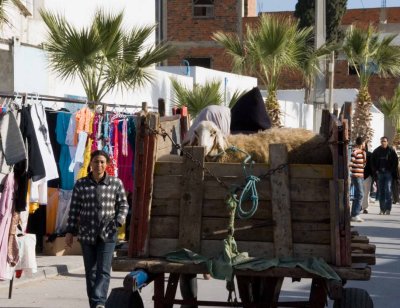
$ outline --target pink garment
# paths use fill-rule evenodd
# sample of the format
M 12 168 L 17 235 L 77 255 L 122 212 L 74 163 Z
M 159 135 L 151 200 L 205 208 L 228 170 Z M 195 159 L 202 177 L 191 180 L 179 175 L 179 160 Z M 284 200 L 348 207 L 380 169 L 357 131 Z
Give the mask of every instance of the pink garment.
M 133 167 L 134 153 L 130 144 L 129 143 L 125 146 L 127 146 L 127 156 L 121 155 L 118 156 L 118 177 L 120 178 L 124 185 L 125 190 L 128 192 L 133 192 L 134 183 L 133 174 Z M 119 142 L 118 145 L 118 149 L 121 154 L 122 152 L 123 142 Z M 120 130 L 118 133 L 121 134 Z
M 12 219 L 13 195 L 14 191 L 14 174 L 10 173 L 4 180 L 4 186 L 3 191 L 0 198 L 0 280 L 7 279 L 7 263 L 8 247 L 9 235 L 10 227 Z

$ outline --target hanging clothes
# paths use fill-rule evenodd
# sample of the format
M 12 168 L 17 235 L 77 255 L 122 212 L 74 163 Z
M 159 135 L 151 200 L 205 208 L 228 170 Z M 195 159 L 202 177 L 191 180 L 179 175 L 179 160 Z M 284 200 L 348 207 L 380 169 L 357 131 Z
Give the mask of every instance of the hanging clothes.
M 23 140 L 28 151 L 28 159 L 22 161 L 14 166 L 15 181 L 18 185 L 15 198 L 15 208 L 17 212 L 25 211 L 27 207 L 27 203 L 26 198 L 28 190 L 29 177 L 35 182 L 46 177 L 46 173 L 37 138 L 35 132 L 35 130 L 30 111 L 31 106 L 28 107 L 22 107 L 20 111 L 20 129 Z
M 60 189 L 48 187 L 48 200 L 46 208 L 46 234 L 51 234 L 55 232 L 56 228 L 56 223 L 58 210 L 59 196 L 59 190 Z
M 45 164 L 46 179 L 47 181 L 58 178 L 59 176 L 57 169 L 57 165 L 54 156 L 49 136 L 49 130 L 46 117 L 45 110 L 43 106 L 39 104 L 34 104 L 31 108 L 31 116 L 39 146 L 41 156 Z
M 133 167 L 134 155 L 133 150 L 128 140 L 128 121 L 129 120 L 125 119 L 119 123 L 118 127 L 118 131 L 123 140 L 118 144 L 120 153 L 118 156 L 118 176 L 122 181 L 127 192 L 132 192 L 134 187 L 133 174 Z
M 77 148 L 75 143 L 76 127 L 76 113 L 70 117 L 70 121 L 68 126 L 67 133 L 65 140 L 65 144 L 69 146 L 71 161 L 75 156 Z M 76 164 L 73 172 L 74 176 L 74 182 L 76 181 L 80 166 Z M 69 169 L 70 163 L 68 166 L 68 171 Z
M 60 156 L 58 166 L 59 164 L 60 176 L 60 188 L 67 190 L 72 190 L 74 185 L 74 173 L 69 171 L 69 166 L 71 162 L 71 158 L 69 146 L 66 142 L 67 134 L 70 121 L 71 117 L 70 113 L 60 112 L 57 114 L 56 133 L 56 138 L 57 142 L 60 146 Z
M 92 149 L 93 139 L 92 140 L 93 135 L 94 115 L 93 115 L 90 122 L 89 126 L 90 128 L 87 142 L 83 157 L 83 162 L 82 166 L 79 171 L 77 178 L 79 179 L 87 176 L 88 174 L 88 170 L 90 162 L 90 158 Z
M 59 162 L 60 157 L 61 153 L 61 148 L 60 144 L 57 142 L 56 134 L 56 130 L 58 114 L 56 111 L 50 108 L 45 108 L 45 110 L 48 126 L 49 131 L 48 132 L 50 141 L 54 156 L 56 162 Z M 56 188 L 60 188 L 60 177 L 55 179 L 51 180 L 47 183 L 48 187 Z M 57 170 L 59 175 L 61 175 L 59 164 L 57 164 Z
M 10 173 L 3 181 L 3 188 L 0 199 L 0 280 L 6 279 L 7 271 L 6 273 L 7 263 L 9 232 L 10 228 L 12 219 L 13 197 L 14 189 L 14 174 Z
M 9 111 L 9 112 L 0 114 L 0 136 L 1 140 L 0 145 L 0 164 L 1 168 L 0 172 L 5 175 L 11 171 L 13 165 L 27 159 L 27 156 L 23 140 L 18 124 L 17 120 L 13 112 Z
M 76 113 L 76 133 L 78 136 L 78 142 L 77 149 L 75 155 L 72 159 L 69 169 L 70 173 L 74 168 L 77 163 L 80 171 L 84 161 L 84 155 L 89 134 L 91 134 L 92 130 L 91 124 L 93 123 L 93 118 L 94 114 L 89 108 L 85 107 L 80 110 Z M 79 178 L 79 171 L 78 172 L 77 179 Z
M 62 234 L 66 232 L 67 223 L 68 219 L 68 215 L 72 196 L 72 190 L 59 190 L 58 204 L 58 208 L 56 224 L 56 231 L 58 234 Z

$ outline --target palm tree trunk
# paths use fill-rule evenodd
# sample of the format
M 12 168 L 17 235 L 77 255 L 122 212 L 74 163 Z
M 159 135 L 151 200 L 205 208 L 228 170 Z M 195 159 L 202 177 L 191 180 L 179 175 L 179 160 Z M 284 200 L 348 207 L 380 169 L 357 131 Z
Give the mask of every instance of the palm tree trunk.
M 281 115 L 280 106 L 277 99 L 277 95 L 275 90 L 269 89 L 268 94 L 268 96 L 266 100 L 266 108 L 269 116 L 270 116 L 272 127 L 281 127 Z
M 365 138 L 367 143 L 371 141 L 373 136 L 374 131 L 371 126 L 372 118 L 372 114 L 370 110 L 372 106 L 372 100 L 367 87 L 360 88 L 356 103 L 353 120 L 352 137 L 353 142 L 358 136 Z

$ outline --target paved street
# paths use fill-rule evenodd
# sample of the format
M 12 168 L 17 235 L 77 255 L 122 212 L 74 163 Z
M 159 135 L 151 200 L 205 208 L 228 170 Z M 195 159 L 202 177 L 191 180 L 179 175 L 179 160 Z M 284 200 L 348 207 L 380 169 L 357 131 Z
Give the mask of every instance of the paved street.
M 360 234 L 369 236 L 371 242 L 377 245 L 377 265 L 373 267 L 372 280 L 363 282 L 349 282 L 347 286 L 363 288 L 367 290 L 373 298 L 375 307 L 395 308 L 399 307 L 398 301 L 400 273 L 399 261 L 400 257 L 400 205 L 395 205 L 390 216 L 378 216 L 379 208 L 376 204 L 370 206 L 370 214 L 362 215 L 366 222 L 355 224 Z M 7 300 L 8 288 L 0 286 L 0 307 L 37 308 L 41 307 L 46 308 L 63 307 L 87 308 L 83 270 L 77 272 L 26 283 L 15 286 L 12 300 Z M 206 281 L 201 278 L 199 282 L 199 298 L 221 300 L 227 297 L 224 282 L 214 280 Z M 291 283 L 288 279 L 284 285 L 284 289 L 281 296 L 287 300 L 299 299 L 308 297 L 309 281 L 304 280 L 300 282 Z M 142 296 L 146 307 L 152 307 L 151 299 L 153 288 L 152 284 L 143 289 Z M 117 287 L 122 286 L 122 280 L 126 273 L 113 273 L 111 287 Z M 59 257 L 60 263 L 63 257 Z

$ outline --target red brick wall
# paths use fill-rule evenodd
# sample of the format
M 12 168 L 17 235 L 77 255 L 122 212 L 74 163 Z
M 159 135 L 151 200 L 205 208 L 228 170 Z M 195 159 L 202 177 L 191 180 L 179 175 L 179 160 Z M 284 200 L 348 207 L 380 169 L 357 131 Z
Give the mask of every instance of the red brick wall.
M 192 17 L 192 0 L 168 0 L 168 25 L 167 34 L 170 41 L 190 42 L 203 41 L 211 41 L 211 36 L 214 31 L 222 31 L 237 32 L 237 15 L 236 0 L 215 1 L 215 18 L 209 19 L 197 19 Z M 188 48 L 186 49 L 178 49 L 176 55 L 168 60 L 168 65 L 181 65 L 182 61 L 185 57 L 212 57 L 212 69 L 231 72 L 231 61 L 222 48 Z M 370 92 L 374 101 L 376 101 L 382 96 L 391 97 L 400 79 L 391 78 L 383 79 L 377 77 L 373 77 L 370 82 Z M 365 24 L 372 22 L 378 23 L 380 13 L 380 9 L 357 9 L 353 10 L 348 10 L 343 19 L 343 25 L 347 25 L 357 21 L 358 23 Z M 358 88 L 359 84 L 357 76 L 348 74 L 348 66 L 346 61 L 337 61 L 335 68 L 335 88 Z M 304 87 L 301 76 L 292 72 L 284 72 L 279 85 L 279 89 L 298 89 Z M 400 8 L 387 8 L 387 15 L 388 23 L 400 23 Z M 247 24 L 253 28 L 258 21 L 258 17 L 246 17 L 242 19 L 243 30 Z M 293 12 L 279 12 L 275 14 L 293 16 Z M 256 1 L 249 0 L 249 8 Z
M 238 18 L 238 12 L 236 7 L 237 1 L 235 0 L 215 1 L 214 10 L 214 18 L 193 18 L 192 9 L 192 0 L 167 0 L 167 35 L 169 41 L 180 41 L 184 42 L 207 41 L 211 40 L 212 33 L 219 30 L 222 31 L 237 32 Z
M 346 14 L 343 17 L 342 21 L 342 25 L 349 25 L 355 22 L 360 24 L 364 24 L 368 25 L 370 22 L 376 25 L 379 23 L 381 8 L 373 8 L 371 9 L 355 9 L 347 10 Z M 386 8 L 387 23 L 400 23 L 400 6 L 395 8 Z
M 386 98 L 390 98 L 394 95 L 394 90 L 400 82 L 400 78 L 380 78 L 377 76 L 373 76 L 370 81 L 369 86 L 370 93 L 372 98 L 374 102 L 378 101 L 380 97 L 385 96 Z M 334 87 L 338 89 L 359 88 L 359 80 L 357 75 L 348 75 L 348 66 L 347 61 L 341 60 L 335 62 L 335 66 Z M 279 89 L 299 89 L 304 88 L 304 85 L 300 73 L 289 72 L 287 71 L 282 74 L 279 85 Z M 329 85 L 329 81 L 327 78 L 327 88 Z

